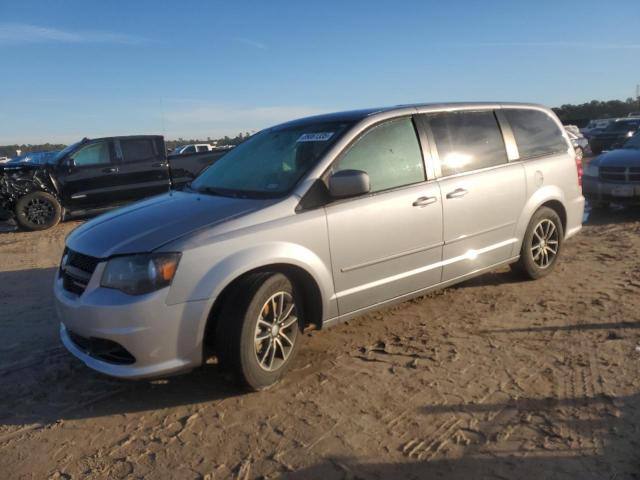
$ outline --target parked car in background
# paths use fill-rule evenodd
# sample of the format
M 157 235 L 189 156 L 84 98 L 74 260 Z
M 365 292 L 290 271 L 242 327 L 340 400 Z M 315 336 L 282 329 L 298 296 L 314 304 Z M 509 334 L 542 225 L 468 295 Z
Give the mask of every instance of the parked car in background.
M 571 130 L 567 130 L 567 135 L 573 146 L 575 151 L 576 156 L 581 162 L 584 157 L 585 153 L 589 148 L 589 143 L 587 139 L 581 134 L 576 134 Z
M 592 135 L 597 132 L 603 130 L 609 126 L 615 119 L 597 119 L 589 121 L 586 127 L 585 127 L 580 130 L 583 135 L 588 139 Z
M 594 208 L 607 207 L 610 203 L 631 204 L 640 204 L 640 133 L 637 133 L 620 148 L 604 153 L 591 161 L 586 167 L 583 186 L 584 194 Z
M 545 276 L 556 266 L 564 241 L 581 230 L 584 202 L 580 187 L 581 169 L 558 118 L 548 109 L 537 105 L 471 103 L 420 105 L 329 114 L 294 121 L 260 131 L 221 158 L 182 191 L 158 196 L 93 220 L 79 227 L 68 238 L 54 288 L 62 341 L 68 350 L 93 369 L 116 377 L 141 378 L 179 373 L 201 365 L 213 348 L 221 363 L 232 369 L 246 386 L 257 390 L 272 385 L 284 374 L 298 351 L 306 325 L 319 328 L 462 281 L 509 263 L 531 280 Z
M 1 158 L 0 156 L 0 164 L 5 163 L 11 160 L 11 158 L 10 157 L 6 157 L 2 156 Z
M 190 144 L 188 145 L 179 146 L 174 149 L 172 153 L 177 155 L 206 152 L 212 151 L 216 149 L 216 147 L 212 145 L 208 144 Z
M 166 192 L 171 188 L 178 188 L 189 182 L 206 167 L 216 161 L 225 152 L 208 152 L 186 156 L 166 156 L 163 136 L 128 136 L 91 139 L 84 139 L 56 153 L 46 152 L 37 155 L 29 154 L 0 166 L 0 219 L 15 219 L 22 228 L 29 230 L 42 230 L 52 227 L 63 218 L 91 214 L 120 206 L 150 196 Z
M 628 117 L 640 117 L 640 112 L 632 112 L 628 114 Z
M 620 146 L 628 139 L 636 134 L 640 129 L 640 118 L 623 118 L 616 119 L 604 129 L 593 134 L 589 138 L 589 144 L 591 149 L 594 154 L 598 154 L 605 150 L 609 150 Z

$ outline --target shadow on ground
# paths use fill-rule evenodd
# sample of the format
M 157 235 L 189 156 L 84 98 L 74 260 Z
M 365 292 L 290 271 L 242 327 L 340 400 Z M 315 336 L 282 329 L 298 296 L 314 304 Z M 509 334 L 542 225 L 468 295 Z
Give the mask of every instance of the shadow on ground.
M 436 441 L 421 449 L 414 459 L 395 463 L 359 462 L 349 458 L 331 457 L 307 468 L 286 474 L 282 478 L 293 479 L 435 479 L 510 479 L 514 478 L 585 479 L 640 479 L 640 439 L 637 426 L 640 419 L 640 394 L 613 399 L 606 395 L 564 399 L 519 399 L 505 403 L 489 404 L 449 404 L 423 407 L 422 413 L 426 415 L 444 415 L 487 414 L 492 420 L 481 424 L 480 433 L 466 443 L 458 458 L 442 460 L 435 457 L 444 445 Z M 518 428 L 529 429 L 535 422 L 540 430 L 538 444 L 518 444 Z M 578 433 L 591 437 L 593 443 L 582 446 L 576 437 Z M 508 417 L 515 418 L 514 424 L 507 427 L 501 422 Z M 507 430 L 512 437 L 511 441 L 501 437 Z
M 0 272 L 0 336 L 3 340 L 0 346 L 0 383 L 3 387 L 0 397 L 0 425 L 41 423 L 48 424 L 60 419 L 84 418 L 164 408 L 226 398 L 244 393 L 232 380 L 230 375 L 214 364 L 205 366 L 185 375 L 152 381 L 127 381 L 110 378 L 93 371 L 65 350 L 59 339 L 59 325 L 53 302 L 53 281 L 57 268 L 48 268 L 5 272 Z M 49 385 L 45 390 L 40 387 L 43 382 Z

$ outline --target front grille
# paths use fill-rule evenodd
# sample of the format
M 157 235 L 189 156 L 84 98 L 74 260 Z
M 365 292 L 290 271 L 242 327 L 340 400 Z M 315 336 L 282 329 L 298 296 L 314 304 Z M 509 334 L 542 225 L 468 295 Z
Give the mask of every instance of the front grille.
M 95 269 L 100 261 L 99 259 L 73 251 L 68 248 L 66 252 L 68 256 L 67 264 L 78 268 L 89 273 L 93 273 Z
M 128 352 L 125 348 L 116 342 L 110 340 L 92 337 L 88 338 L 77 334 L 67 329 L 67 333 L 72 342 L 81 350 L 88 355 L 106 362 L 119 365 L 127 365 L 135 363 L 135 357 Z
M 67 248 L 62 257 L 66 259 L 60 267 L 60 275 L 63 281 L 63 288 L 68 291 L 80 295 L 84 292 L 88 284 L 95 269 L 100 261 L 100 259 L 79 253 Z
M 640 167 L 600 167 L 600 178 L 604 180 L 616 182 L 640 182 Z

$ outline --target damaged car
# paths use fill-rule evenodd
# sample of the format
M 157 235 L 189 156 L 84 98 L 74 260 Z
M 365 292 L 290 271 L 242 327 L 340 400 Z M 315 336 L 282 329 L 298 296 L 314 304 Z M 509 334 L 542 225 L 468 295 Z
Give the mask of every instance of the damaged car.
M 11 161 L 0 166 L 0 220 L 15 221 L 24 230 L 44 230 L 52 227 L 63 219 L 98 213 L 183 186 L 223 155 L 226 151 L 210 151 L 183 157 L 167 157 L 163 136 L 146 135 L 84 139 L 56 153 L 17 161 Z

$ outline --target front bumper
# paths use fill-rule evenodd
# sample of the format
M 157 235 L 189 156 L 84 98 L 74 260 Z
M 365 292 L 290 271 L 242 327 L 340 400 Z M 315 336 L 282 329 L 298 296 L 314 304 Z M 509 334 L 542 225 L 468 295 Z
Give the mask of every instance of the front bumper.
M 583 176 L 583 194 L 591 203 L 604 202 L 611 202 L 625 204 L 640 204 L 640 184 L 636 183 L 610 182 L 596 177 Z
M 151 378 L 189 371 L 202 363 L 202 338 L 209 310 L 209 301 L 196 301 L 173 305 L 166 305 L 167 288 L 143 296 L 130 296 L 118 291 L 99 287 L 99 279 L 105 264 L 99 264 L 83 294 L 78 295 L 63 289 L 62 278 L 56 277 L 54 288 L 55 304 L 60 324 L 61 341 L 70 352 L 92 369 L 111 376 L 130 379 Z M 110 361 L 111 357 L 99 355 L 88 348 L 86 342 L 78 342 L 78 337 L 99 343 L 105 340 L 117 344 L 134 358 L 128 363 Z

